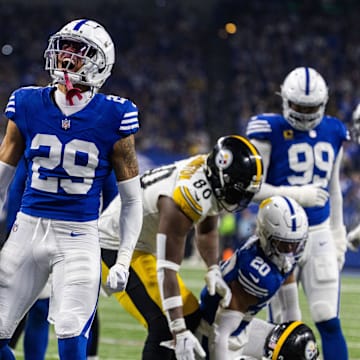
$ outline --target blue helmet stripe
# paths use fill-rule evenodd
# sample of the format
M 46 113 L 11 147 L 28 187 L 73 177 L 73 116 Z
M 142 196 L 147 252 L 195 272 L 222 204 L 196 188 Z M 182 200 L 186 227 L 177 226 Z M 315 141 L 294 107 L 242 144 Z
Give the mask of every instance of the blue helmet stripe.
M 82 25 L 86 23 L 88 20 L 86 19 L 82 19 L 84 20 L 81 20 L 75 25 L 73 30 L 78 31 Z
M 296 219 L 295 212 L 294 208 L 292 204 L 287 197 L 283 197 L 288 205 L 289 207 L 290 212 L 292 221 L 292 231 L 296 231 L 297 228 L 296 223 Z
M 310 89 L 310 79 L 309 68 L 307 67 L 305 67 L 305 73 L 306 81 L 305 94 L 308 95 L 309 95 Z

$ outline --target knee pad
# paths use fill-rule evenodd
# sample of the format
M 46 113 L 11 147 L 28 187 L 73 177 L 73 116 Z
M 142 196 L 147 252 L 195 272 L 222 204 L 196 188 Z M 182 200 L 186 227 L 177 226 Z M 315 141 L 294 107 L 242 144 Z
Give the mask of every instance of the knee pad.
M 336 309 L 333 308 L 328 302 L 322 301 L 317 301 L 310 305 L 310 310 L 312 317 L 312 318 L 315 323 L 322 322 L 329 320 L 336 317 L 337 316 Z
M 60 312 L 57 317 L 55 323 L 55 327 L 54 325 L 56 335 L 59 339 L 63 338 L 67 338 L 79 336 L 81 332 L 79 319 L 77 318 L 76 314 L 68 312 Z

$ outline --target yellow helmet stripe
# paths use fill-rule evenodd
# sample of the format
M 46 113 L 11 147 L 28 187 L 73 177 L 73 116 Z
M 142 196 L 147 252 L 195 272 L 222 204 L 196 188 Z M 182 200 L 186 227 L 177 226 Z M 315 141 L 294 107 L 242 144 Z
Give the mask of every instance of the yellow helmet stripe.
M 238 135 L 231 135 L 237 138 L 247 145 L 253 155 L 254 155 L 257 167 L 256 182 L 260 182 L 261 180 L 261 176 L 263 171 L 262 166 L 261 157 L 259 153 L 255 147 L 250 141 L 243 137 Z
M 272 356 L 272 360 L 274 360 L 278 359 L 278 356 L 283 345 L 286 340 L 292 331 L 297 327 L 303 324 L 303 322 L 299 321 L 294 321 L 293 323 L 289 325 L 280 337 L 275 348 Z

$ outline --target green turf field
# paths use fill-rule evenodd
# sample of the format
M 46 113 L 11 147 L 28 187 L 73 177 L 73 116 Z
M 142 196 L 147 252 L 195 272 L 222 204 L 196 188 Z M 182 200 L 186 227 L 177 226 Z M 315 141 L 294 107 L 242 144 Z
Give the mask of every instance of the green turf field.
M 141 359 L 142 344 L 146 334 L 145 330 L 131 317 L 123 311 L 119 304 L 112 298 L 101 297 L 99 305 L 99 315 L 101 326 L 99 353 L 101 360 L 132 360 Z M 350 360 L 360 360 L 360 277 L 349 275 L 343 275 L 342 279 L 342 302 L 341 315 L 343 327 L 349 348 Z M 185 281 L 190 288 L 198 294 L 203 285 L 203 279 L 204 271 L 202 268 L 185 265 L 181 272 Z M 49 346 L 46 359 L 58 359 L 56 340 L 51 330 Z M 303 311 L 303 320 L 311 326 L 315 332 L 319 341 L 319 337 L 310 319 L 303 296 L 301 295 L 301 304 Z M 22 348 L 20 344 L 16 352 L 17 359 L 23 359 L 22 352 Z M 258 317 L 264 317 L 263 312 Z

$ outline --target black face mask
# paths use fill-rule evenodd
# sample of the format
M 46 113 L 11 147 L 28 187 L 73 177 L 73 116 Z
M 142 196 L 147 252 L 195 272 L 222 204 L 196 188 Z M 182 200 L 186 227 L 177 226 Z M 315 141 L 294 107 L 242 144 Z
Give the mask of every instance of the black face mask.
M 236 189 L 231 186 L 227 186 L 227 187 L 220 189 L 217 199 L 223 208 L 227 211 L 231 212 L 240 211 L 246 208 L 252 199 L 254 195 L 254 193 L 243 190 Z

